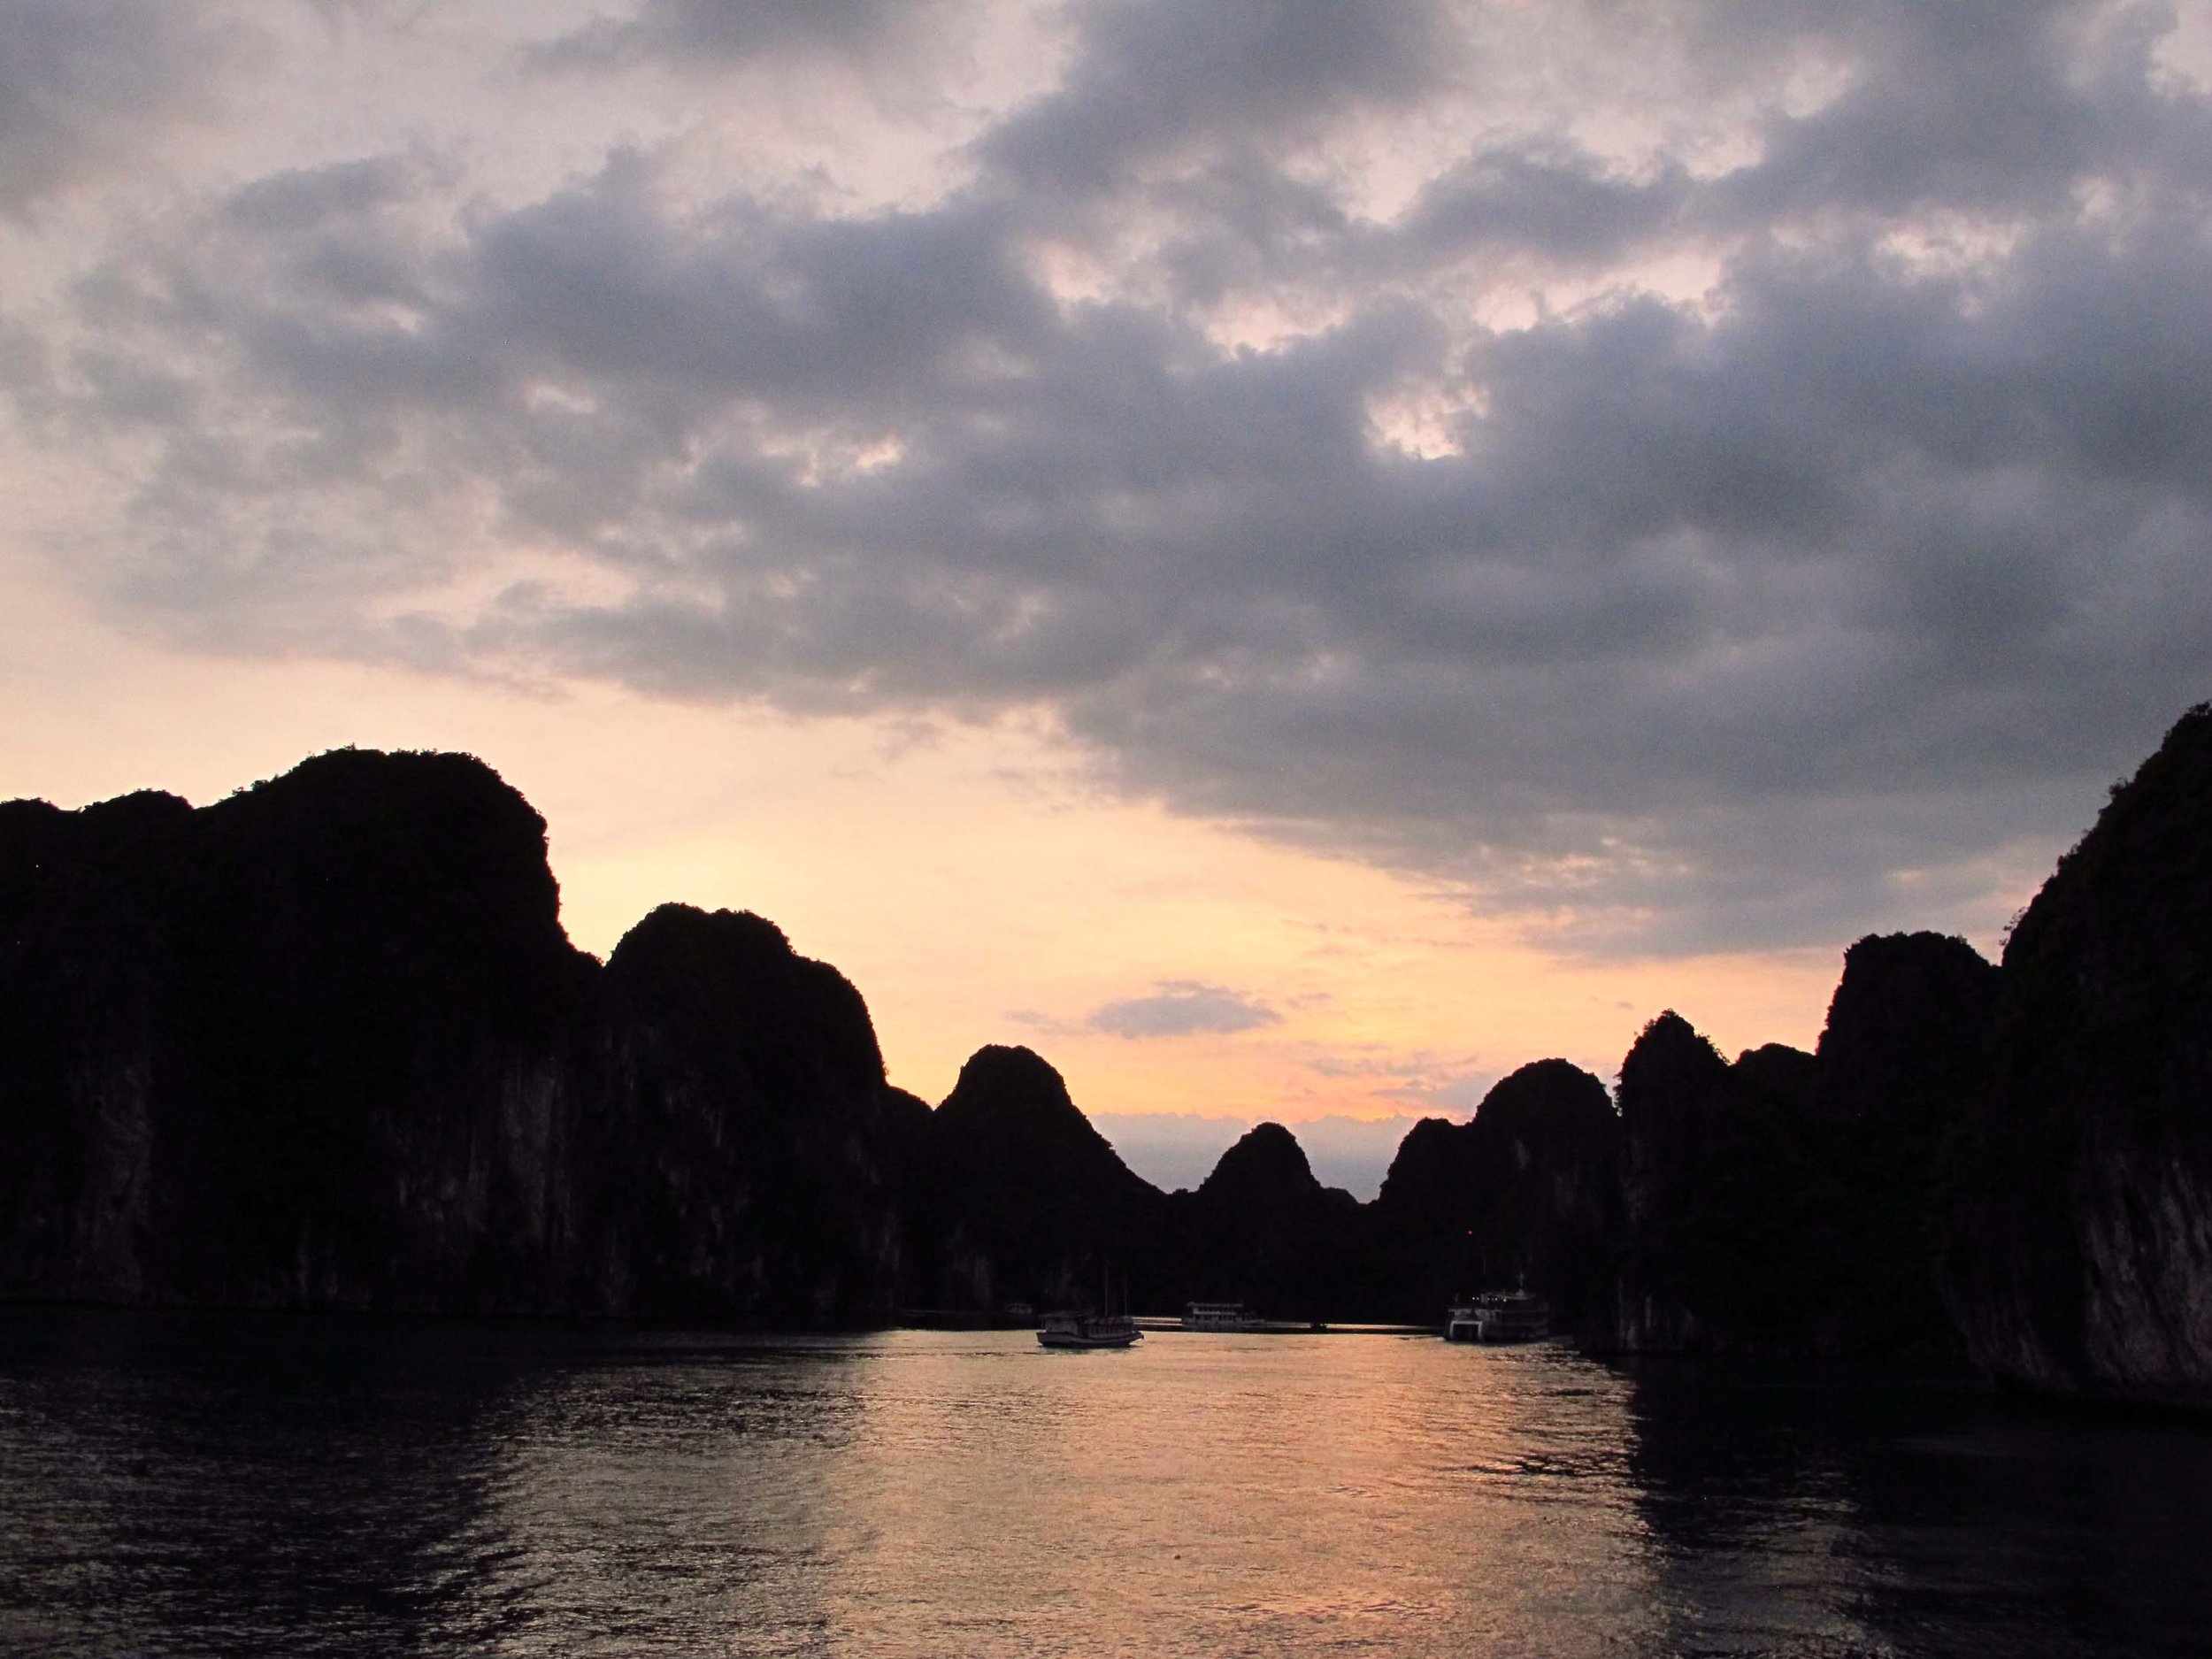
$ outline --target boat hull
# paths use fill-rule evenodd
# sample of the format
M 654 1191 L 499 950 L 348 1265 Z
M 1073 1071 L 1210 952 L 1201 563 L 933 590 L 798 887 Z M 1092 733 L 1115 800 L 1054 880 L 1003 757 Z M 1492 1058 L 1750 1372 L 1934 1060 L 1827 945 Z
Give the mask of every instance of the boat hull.
M 1042 1331 L 1036 1333 L 1040 1346 L 1048 1348 L 1076 1349 L 1126 1348 L 1140 1340 L 1142 1333 L 1132 1330 L 1123 1333 L 1105 1334 L 1085 1334 Z

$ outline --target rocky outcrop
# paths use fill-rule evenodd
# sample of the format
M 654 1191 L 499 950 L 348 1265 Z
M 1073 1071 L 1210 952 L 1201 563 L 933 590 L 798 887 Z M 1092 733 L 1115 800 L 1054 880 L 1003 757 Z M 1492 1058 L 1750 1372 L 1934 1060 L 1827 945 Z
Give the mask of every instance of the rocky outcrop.
M 1770 1044 L 1725 1064 L 1709 1043 L 1671 1011 L 1648 1025 L 1622 1066 L 1624 1236 L 1611 1325 L 1595 1345 L 1628 1350 L 1861 1355 L 1945 1352 L 1957 1346 L 1936 1288 L 1942 1225 L 1953 1171 L 1950 1149 L 1978 1091 L 1997 972 L 1961 940 L 1923 933 L 1865 938 L 1850 948 L 1816 1054 Z
M 2212 704 L 2186 713 L 2060 865 L 2013 928 L 2004 955 L 1986 1088 L 1966 1132 L 1945 1291 L 1974 1360 L 1995 1377 L 2034 1387 L 2100 1396 L 2212 1406 Z
M 1985 1086 L 2000 972 L 1962 939 L 1924 933 L 1865 937 L 1849 948 L 1818 1047 L 1813 1079 L 1809 1182 L 1819 1202 L 1811 1217 L 1813 1273 L 1804 1287 L 1816 1347 L 1856 1353 L 1956 1353 L 1960 1346 L 1938 1288 L 1950 1198 L 1959 1179 L 1957 1143 Z
M 1715 1167 L 1716 1129 L 1725 1110 L 1721 1091 L 1730 1069 L 1716 1048 L 1685 1019 L 1670 1009 L 1647 1024 L 1624 1059 L 1617 1091 L 1622 1125 L 1621 1184 L 1625 1238 L 1616 1279 L 1613 1326 L 1600 1345 L 1630 1350 L 1675 1349 L 1710 1345 L 1696 1309 L 1708 1287 L 1700 1281 L 1697 1239 L 1686 1237 L 1725 1172 Z
M 1379 1311 L 1388 1318 L 1419 1324 L 1439 1324 L 1453 1299 L 1492 1284 L 1492 1274 L 1477 1235 L 1486 1190 L 1472 1126 L 1435 1117 L 1419 1119 L 1401 1141 L 1372 1208 L 1371 1222 L 1379 1264 Z
M 1622 1221 L 1617 1172 L 1622 1138 L 1620 1119 L 1600 1079 L 1578 1067 L 1555 1058 L 1526 1064 L 1500 1081 L 1486 1096 L 1470 1126 L 1486 1179 L 1484 1207 L 1473 1240 L 1490 1270 L 1489 1283 L 1502 1284 L 1507 1270 L 1548 1299 L 1564 1330 L 1586 1330 L 1601 1305 Z
M 1439 1319 L 1450 1300 L 1479 1289 L 1525 1283 L 1547 1297 L 1563 1328 L 1582 1330 L 1605 1304 L 1620 1229 L 1619 1122 L 1602 1081 L 1563 1059 L 1525 1064 L 1492 1087 L 1468 1124 L 1422 1119 L 1402 1142 L 1375 1206 L 1375 1223 L 1390 1270 L 1391 1313 L 1422 1323 Z
M 1361 1205 L 1348 1193 L 1320 1184 L 1293 1133 L 1277 1123 L 1261 1123 L 1228 1148 L 1196 1190 L 1176 1195 L 1172 1204 L 1179 1242 L 1180 1299 L 1240 1300 L 1266 1317 L 1283 1320 L 1355 1317 L 1369 1306 L 1372 1276 Z
M 889 1305 L 904 1266 L 899 1210 L 902 1144 L 914 1102 L 887 1087 L 880 1050 L 862 995 L 833 966 L 797 956 L 776 926 L 757 916 L 670 904 L 654 910 L 622 940 L 607 964 L 611 1040 L 603 1177 L 592 1189 L 605 1211 L 595 1229 L 627 1277 L 613 1301 L 664 1312 L 780 1310 L 822 1317 Z
M 588 966 L 560 935 L 541 819 L 485 769 L 460 757 L 387 757 L 343 752 L 197 812 L 168 797 L 134 796 L 72 814 L 17 803 L 4 863 L 0 1127 L 17 1181 L 5 1195 L 0 1283 L 15 1294 L 307 1306 L 510 1306 L 549 1294 L 571 1110 L 588 1046 L 574 1043 Z
M 488 768 L 467 757 L 338 751 L 198 811 L 173 797 L 139 795 L 68 814 L 37 802 L 0 807 L 0 1294 L 128 1302 L 457 1311 L 676 1312 L 785 1317 L 890 1305 L 900 1265 L 885 1125 L 896 1111 L 860 998 L 831 970 L 800 958 L 759 918 L 664 910 L 639 926 L 604 970 L 564 936 L 541 818 Z
M 933 1307 L 988 1311 L 1011 1302 L 1058 1306 L 1097 1303 L 1110 1273 L 1117 1303 L 1126 1294 L 1158 1296 L 1157 1259 L 1166 1235 L 1162 1194 L 1133 1173 L 1075 1105 L 1059 1072 L 1027 1048 L 992 1045 L 981 1048 L 965 1063 L 953 1089 L 931 1117 L 916 1168 L 913 1215 L 918 1249 L 926 1257 L 918 1280 Z
M 1436 1317 L 1454 1294 L 1525 1277 L 1589 1347 L 1652 1351 L 1927 1354 L 1959 1339 L 1991 1374 L 2029 1386 L 2101 1396 L 2212 1405 L 2212 707 L 2185 716 L 2024 911 L 1997 970 L 1961 941 L 1923 933 L 1863 939 L 1849 949 L 1816 1054 L 1770 1045 L 1729 1062 L 1675 1012 L 1655 1018 L 1623 1060 L 1617 1096 L 1564 1061 L 1538 1062 L 1500 1081 L 1466 1125 L 1425 1119 L 1405 1139 L 1376 1205 L 1319 1186 L 1289 1130 L 1254 1129 L 1195 1192 L 1165 1196 L 1132 1173 L 1076 1107 L 1057 1071 L 1026 1048 L 981 1049 L 937 1110 L 891 1087 L 859 992 L 757 916 L 663 906 L 600 964 L 567 942 L 539 816 L 482 764 L 461 756 L 339 751 L 204 809 L 150 792 L 66 813 L 41 802 L 0 803 L 0 1297 L 282 1308 L 619 1314 L 793 1321 L 1095 1300 L 1107 1277 L 1140 1308 L 1238 1296 L 1276 1316 Z
M 1987 1064 L 1985 1047 L 2000 972 L 1962 939 L 1924 932 L 1863 937 L 1848 949 L 1816 1051 L 1816 1108 L 1822 1117 L 1877 1133 L 1960 1123 L 1981 1087 Z

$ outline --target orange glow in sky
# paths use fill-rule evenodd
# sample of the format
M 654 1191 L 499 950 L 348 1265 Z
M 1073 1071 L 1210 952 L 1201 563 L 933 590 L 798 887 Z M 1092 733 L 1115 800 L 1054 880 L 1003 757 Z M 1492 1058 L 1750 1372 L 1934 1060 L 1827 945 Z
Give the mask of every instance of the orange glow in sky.
M 658 702 L 592 686 L 542 695 L 385 668 L 196 657 L 115 634 L 18 561 L 0 628 L 0 796 L 40 795 L 68 807 L 150 786 L 204 803 L 330 747 L 448 748 L 475 753 L 499 770 L 545 816 L 565 926 L 576 944 L 602 956 L 657 902 L 754 910 L 781 925 L 799 950 L 837 964 L 867 996 L 894 1081 L 932 1101 L 943 1097 L 966 1056 L 985 1042 L 1025 1042 L 1055 1062 L 1087 1110 L 1302 1120 L 1324 1116 L 1466 1115 L 1486 1083 L 1526 1060 L 1560 1054 L 1609 1077 L 1640 1025 L 1666 1005 L 1679 1008 L 1729 1052 L 1768 1041 L 1814 1041 L 1839 964 L 1825 950 L 1600 964 L 1548 954 L 1440 890 L 1100 792 L 1065 749 L 1022 723 L 921 727 Z M 1243 1031 L 1130 1037 L 1090 1023 L 1102 1007 L 1155 994 L 1165 983 L 1232 991 L 1272 1018 Z

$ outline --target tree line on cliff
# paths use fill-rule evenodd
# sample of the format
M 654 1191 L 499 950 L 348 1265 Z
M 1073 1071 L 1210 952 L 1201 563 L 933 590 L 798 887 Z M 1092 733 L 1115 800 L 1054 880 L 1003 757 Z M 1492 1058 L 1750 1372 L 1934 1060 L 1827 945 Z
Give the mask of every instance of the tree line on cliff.
M 1434 1319 L 1455 1293 L 1524 1279 L 1592 1350 L 1968 1355 L 1993 1374 L 2047 1388 L 2212 1403 L 2212 708 L 2197 708 L 2113 799 L 2013 928 L 2001 965 L 1932 933 L 1865 938 L 1851 948 L 1815 1052 L 1770 1044 L 1729 1060 L 1675 1012 L 1651 1020 L 1608 1084 L 1563 1060 L 1536 1060 L 1498 1082 L 1466 1124 L 1425 1119 L 1408 1134 L 1373 1203 L 1320 1185 L 1288 1130 L 1261 1125 L 1194 1191 L 1163 1193 L 1128 1171 L 1045 1060 L 1024 1048 L 984 1048 L 935 1109 L 891 1085 L 860 993 L 755 915 L 662 906 L 599 963 L 563 934 L 541 818 L 489 769 L 468 756 L 339 750 L 204 809 L 149 792 L 66 813 L 36 800 L 0 803 L 0 1297 L 173 1305 L 844 1321 L 1084 1300 L 1109 1273 L 1140 1309 L 1238 1296 L 1279 1317 Z

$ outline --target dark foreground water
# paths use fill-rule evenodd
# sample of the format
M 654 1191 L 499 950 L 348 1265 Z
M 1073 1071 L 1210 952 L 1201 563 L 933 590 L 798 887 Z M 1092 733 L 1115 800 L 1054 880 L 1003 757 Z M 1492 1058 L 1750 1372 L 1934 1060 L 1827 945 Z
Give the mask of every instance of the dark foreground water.
M 1408 1337 L 1154 1334 L 1131 1353 L 1048 1354 L 1021 1332 L 769 1338 L 679 1333 L 281 1318 L 234 1320 L 0 1310 L 0 1650 L 81 1654 L 1448 1654 L 2124 1655 L 2212 1652 L 2212 1434 L 2190 1423 L 2055 1415 L 1962 1387 L 1736 1369 L 1615 1371 L 1554 1348 L 1481 1349 Z

